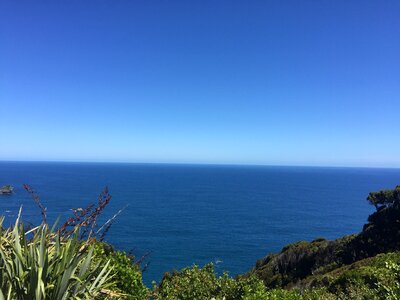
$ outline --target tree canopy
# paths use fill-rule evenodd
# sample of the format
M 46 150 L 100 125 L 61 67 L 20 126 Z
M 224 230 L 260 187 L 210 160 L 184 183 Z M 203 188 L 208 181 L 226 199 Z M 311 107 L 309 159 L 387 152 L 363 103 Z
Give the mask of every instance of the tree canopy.
M 397 185 L 395 189 L 391 190 L 387 189 L 388 190 L 383 190 L 376 192 L 370 192 L 367 198 L 367 199 L 370 203 L 371 204 L 375 206 L 377 210 L 381 208 L 383 208 L 389 206 L 398 201 L 400 201 L 400 185 Z

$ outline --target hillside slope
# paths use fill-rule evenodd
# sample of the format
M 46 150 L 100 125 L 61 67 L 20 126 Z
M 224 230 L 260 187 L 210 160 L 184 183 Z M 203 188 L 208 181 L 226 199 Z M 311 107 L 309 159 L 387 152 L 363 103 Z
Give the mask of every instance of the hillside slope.
M 278 254 L 270 254 L 258 261 L 255 266 L 249 273 L 254 274 L 262 280 L 267 287 L 274 288 L 280 287 L 289 288 L 295 286 L 300 288 L 307 277 L 325 274 L 339 268 L 367 258 L 373 257 L 381 253 L 395 252 L 400 250 L 400 185 L 396 189 L 370 193 L 368 199 L 370 203 L 376 206 L 377 211 L 370 215 L 368 219 L 368 223 L 364 225 L 362 232 L 356 235 L 347 236 L 331 241 L 323 239 L 318 239 L 311 242 L 299 242 L 286 246 Z

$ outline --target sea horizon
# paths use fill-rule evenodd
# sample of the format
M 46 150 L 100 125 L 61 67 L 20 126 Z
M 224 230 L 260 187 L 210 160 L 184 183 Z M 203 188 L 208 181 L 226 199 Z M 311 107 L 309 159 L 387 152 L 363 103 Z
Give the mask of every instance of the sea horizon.
M 177 162 L 155 161 L 128 161 L 96 160 L 27 160 L 4 160 L 0 159 L 0 163 L 61 163 L 84 164 L 116 164 L 151 165 L 178 165 L 186 166 L 184 165 L 193 166 L 229 166 L 236 167 L 234 166 L 253 167 L 289 167 L 312 168 L 338 168 L 373 169 L 400 169 L 400 166 L 395 165 L 391 164 L 391 166 L 359 165 L 345 165 L 337 164 L 339 165 L 319 164 L 314 165 L 312 164 L 290 164 L 246 163 L 204 162 Z

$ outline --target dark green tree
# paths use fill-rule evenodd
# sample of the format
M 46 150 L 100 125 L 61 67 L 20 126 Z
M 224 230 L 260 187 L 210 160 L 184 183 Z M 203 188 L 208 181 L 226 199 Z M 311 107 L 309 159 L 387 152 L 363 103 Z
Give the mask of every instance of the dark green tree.
M 368 197 L 367 198 L 367 199 L 370 203 L 371 204 L 375 206 L 377 210 L 378 210 L 385 207 L 393 205 L 396 202 L 400 202 L 400 186 L 396 186 L 396 188 L 392 190 L 383 190 L 376 192 L 370 192 Z

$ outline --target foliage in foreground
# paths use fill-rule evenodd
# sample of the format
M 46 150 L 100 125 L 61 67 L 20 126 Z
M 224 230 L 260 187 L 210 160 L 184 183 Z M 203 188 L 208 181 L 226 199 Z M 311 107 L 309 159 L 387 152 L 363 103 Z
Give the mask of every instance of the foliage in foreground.
M 46 209 L 32 188 L 24 186 L 40 209 L 43 221 L 40 225 L 30 230 L 26 229 L 20 219 L 21 210 L 14 226 L 6 229 L 2 227 L 4 218 L 0 218 L 0 300 L 7 299 L 27 300 L 38 299 L 60 300 L 67 299 L 148 299 L 148 290 L 142 282 L 142 274 L 137 261 L 123 252 L 113 250 L 111 246 L 99 241 L 103 239 L 114 219 L 111 219 L 98 229 L 96 220 L 110 200 L 111 196 L 106 188 L 100 195 L 97 204 L 73 210 L 73 216 L 67 219 L 65 223 L 57 227 L 49 227 L 46 220 Z
M 251 300 L 273 300 L 286 299 L 290 300 L 317 299 L 319 295 L 317 291 L 307 292 L 307 295 L 302 295 L 299 291 L 293 290 L 292 291 L 280 289 L 276 289 L 270 290 L 266 289 L 262 281 L 255 276 L 234 278 L 229 277 L 227 273 L 220 276 L 215 275 L 213 264 L 209 264 L 201 268 L 195 265 L 190 268 L 185 268 L 180 271 L 174 271 L 172 274 L 166 273 L 160 285 L 154 289 L 154 298 L 158 300 L 176 299 L 183 300 L 188 300 L 192 299 L 201 300 L 207 300 L 211 299 L 220 300 L 234 300 L 238 299 Z
M 94 253 L 102 259 L 104 260 L 108 259 L 110 262 L 110 266 L 113 270 L 112 272 L 114 279 L 111 283 L 109 288 L 112 290 L 117 292 L 115 297 L 128 300 L 134 300 L 149 299 L 149 291 L 142 281 L 142 272 L 137 262 L 134 262 L 134 257 L 128 255 L 124 252 L 120 251 L 116 251 L 109 245 L 105 243 L 97 242 L 95 244 L 95 249 Z
M 323 287 L 332 294 L 341 299 L 400 299 L 400 252 L 381 254 L 374 257 L 361 260 L 349 265 L 341 267 L 322 275 L 311 276 L 304 281 L 309 288 L 316 288 Z
M 195 266 L 165 275 L 161 283 L 154 291 L 154 298 L 160 300 L 172 299 L 187 300 L 193 299 L 204 300 L 209 299 L 224 300 L 233 300 L 237 299 L 254 300 L 258 299 L 263 300 L 300 300 L 361 299 L 386 299 L 391 300 L 400 299 L 400 252 L 381 254 L 373 258 L 365 259 L 322 275 L 312 277 L 306 283 L 308 287 L 301 290 L 294 288 L 287 290 L 278 288 L 274 289 L 269 289 L 265 287 L 262 281 L 253 275 L 248 277 L 239 277 L 234 279 L 225 274 L 219 277 L 215 274 L 212 263 L 202 268 Z
M 213 299 L 254 299 L 249 297 L 261 296 L 265 289 L 263 283 L 255 277 L 244 278 L 239 280 L 234 279 L 225 274 L 219 278 L 215 273 L 213 264 L 209 264 L 200 269 L 197 265 L 190 268 L 185 268 L 180 271 L 174 271 L 172 274 L 166 273 L 160 285 L 155 288 L 154 299 Z
M 24 228 L 18 216 L 14 229 L 1 230 L 0 253 L 1 257 L 0 264 L 0 299 L 19 299 L 23 300 L 34 299 L 92 299 L 100 296 L 105 292 L 111 281 L 109 261 L 98 258 L 94 264 L 93 247 L 82 243 L 75 235 L 64 241 L 58 232 L 55 232 L 43 223 L 39 226 L 27 232 Z

